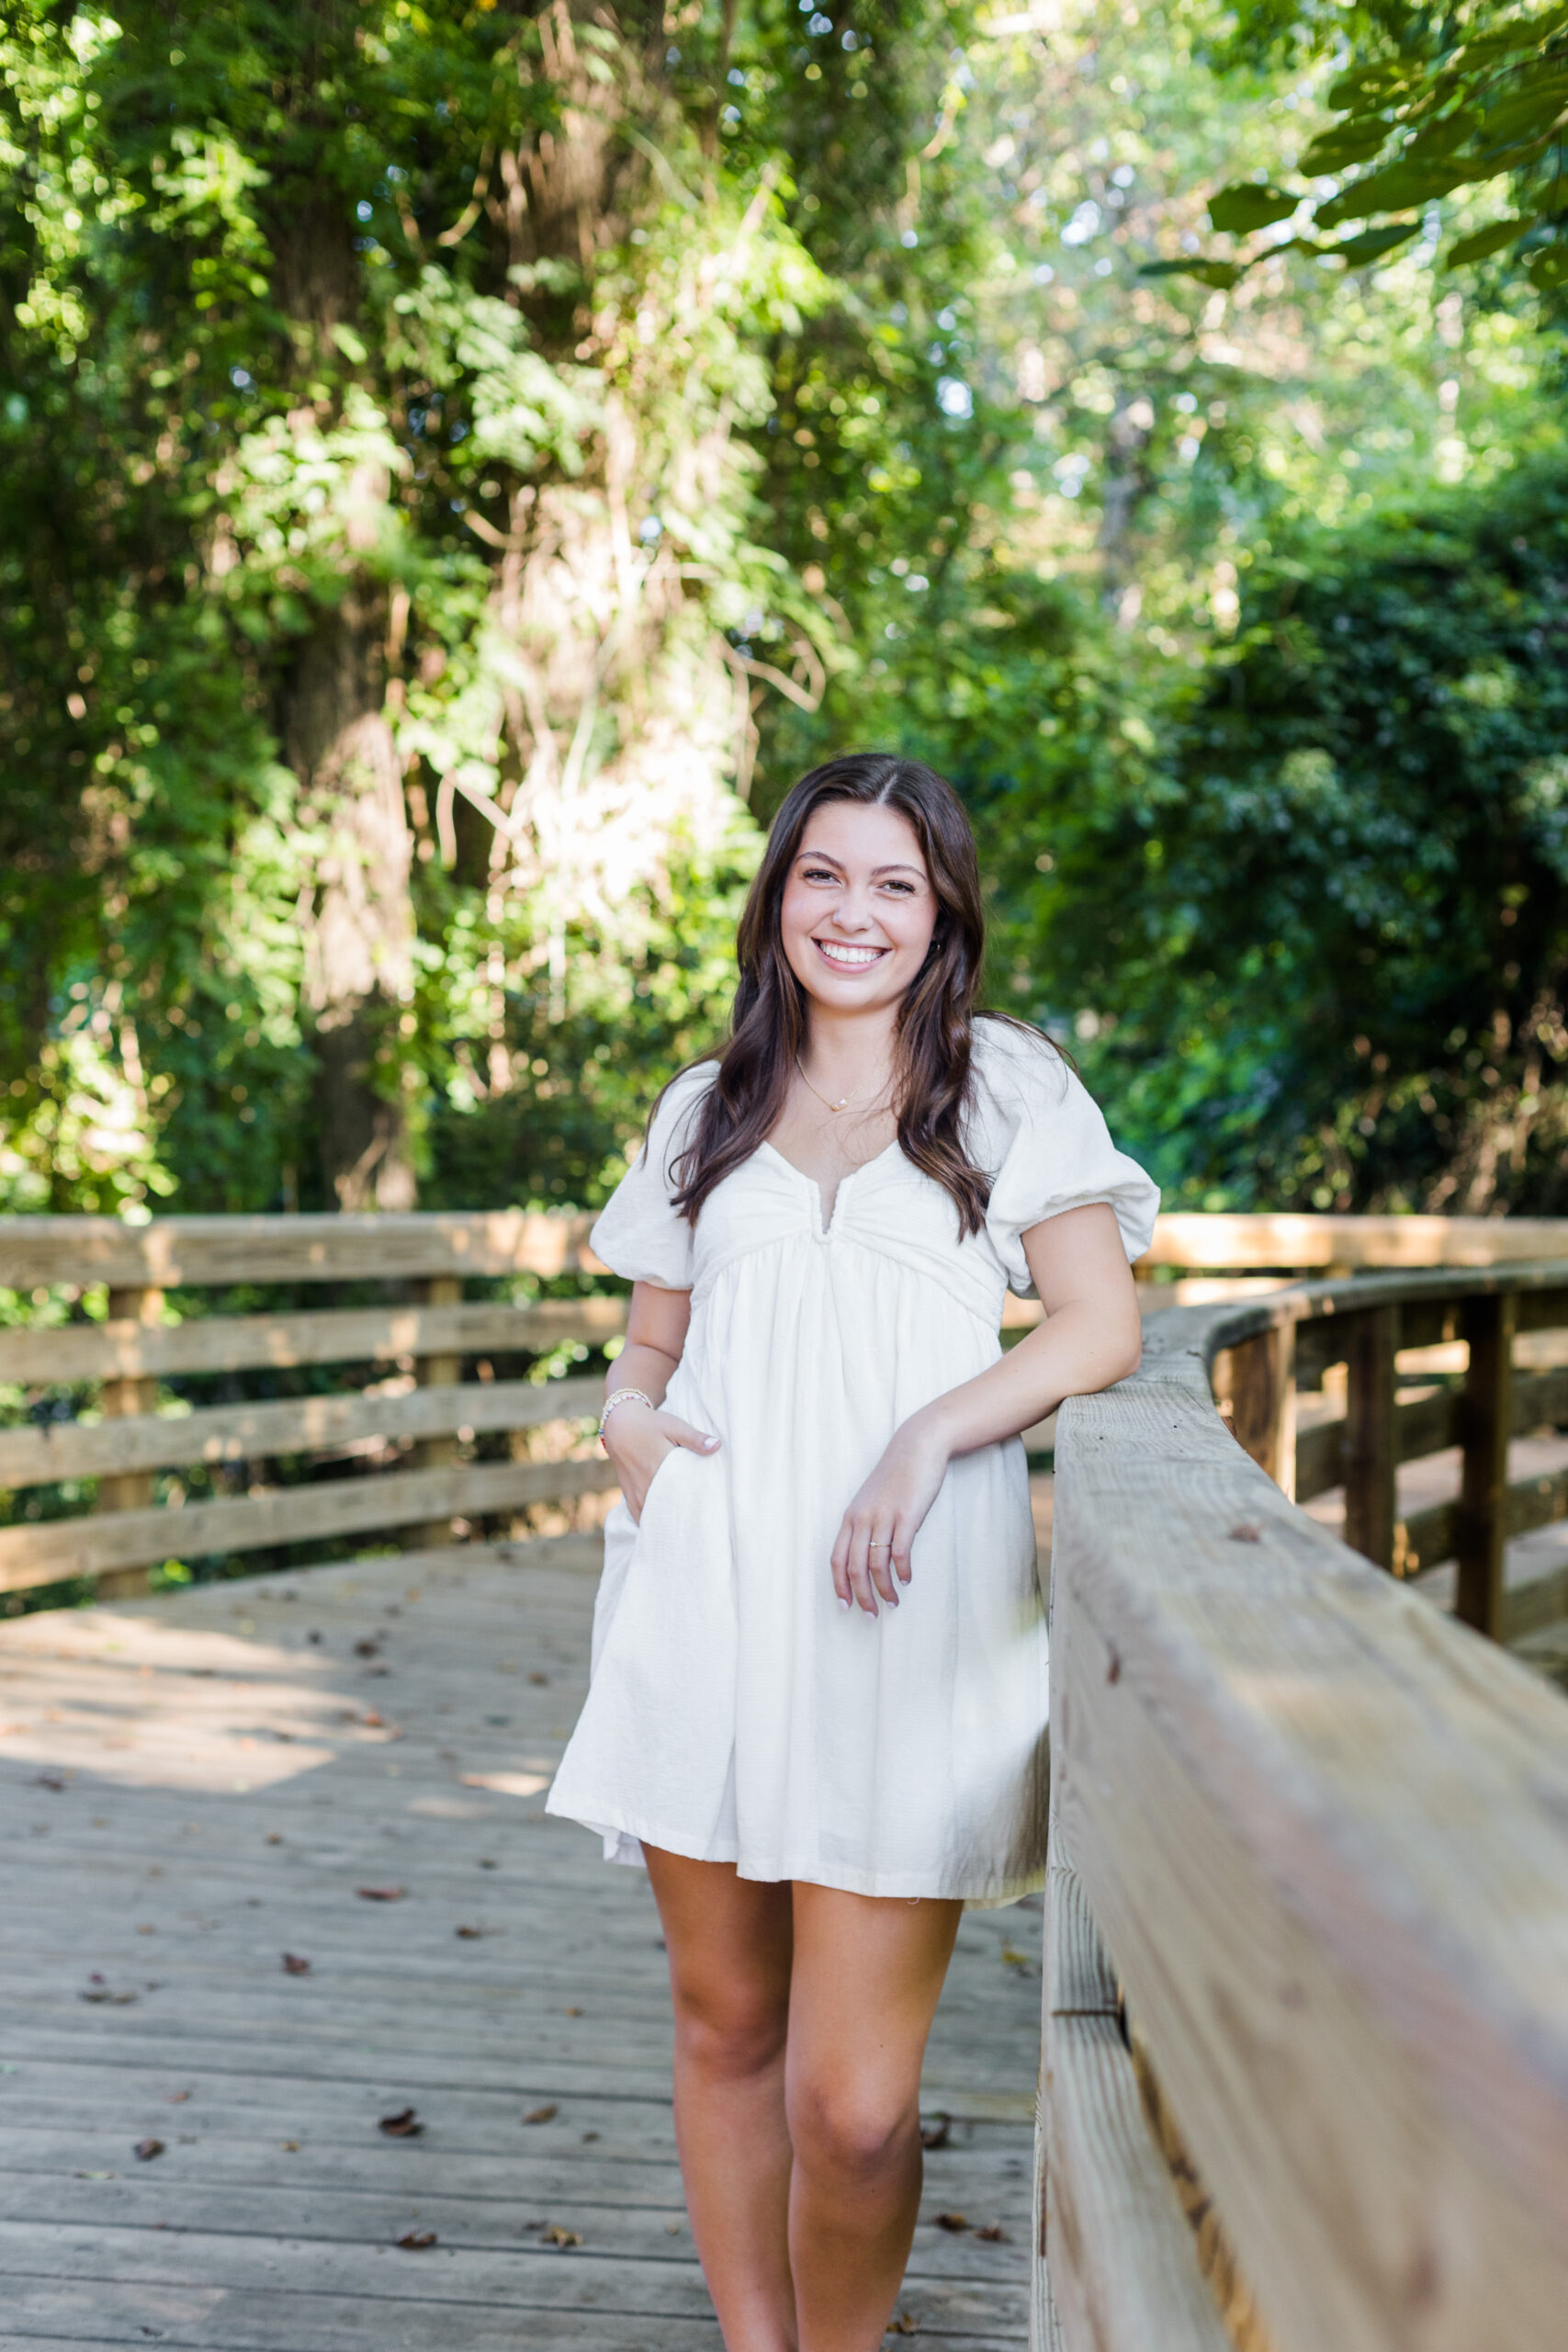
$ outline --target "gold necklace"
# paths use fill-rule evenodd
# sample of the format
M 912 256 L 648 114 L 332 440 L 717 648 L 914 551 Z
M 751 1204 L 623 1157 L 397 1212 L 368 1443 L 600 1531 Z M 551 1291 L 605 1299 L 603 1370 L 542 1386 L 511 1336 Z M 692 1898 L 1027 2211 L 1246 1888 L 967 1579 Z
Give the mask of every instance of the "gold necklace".
M 848 1094 L 836 1102 L 824 1095 L 809 1078 L 798 1053 L 795 1057 L 796 1069 L 808 1089 L 832 1115 L 836 1115 L 850 1105 L 853 1098 Z

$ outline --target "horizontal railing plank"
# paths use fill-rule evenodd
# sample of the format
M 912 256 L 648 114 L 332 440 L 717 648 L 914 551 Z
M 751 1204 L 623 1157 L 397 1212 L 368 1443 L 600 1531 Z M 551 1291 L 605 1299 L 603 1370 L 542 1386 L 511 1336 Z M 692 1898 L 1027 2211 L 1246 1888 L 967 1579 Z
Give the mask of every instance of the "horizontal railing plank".
M 159 1217 L 138 1227 L 112 1217 L 0 1216 L 0 1286 L 19 1290 L 65 1283 L 169 1288 L 233 1283 L 423 1278 L 438 1275 L 497 1276 L 526 1272 L 547 1278 L 572 1272 L 604 1272 L 587 1245 L 592 1216 L 504 1210 L 501 1212 Z
M 179 1325 L 147 1328 L 130 1320 L 0 1332 L 0 1379 L 33 1385 L 62 1385 L 108 1378 L 168 1376 L 451 1354 L 544 1352 L 570 1340 L 597 1345 L 625 1329 L 626 1302 L 621 1297 L 544 1301 L 523 1308 L 487 1301 L 443 1306 L 382 1306 L 268 1316 L 197 1317 Z
M 604 1272 L 589 1247 L 590 1214 L 513 1210 L 501 1212 L 156 1217 L 140 1226 L 107 1217 L 0 1217 L 0 1286 L 21 1290 L 62 1283 L 172 1288 L 197 1284 L 531 1273 L 547 1277 L 572 1271 Z M 1298 1272 L 1343 1268 L 1482 1267 L 1568 1256 L 1568 1219 L 1179 1213 L 1160 1216 L 1144 1268 Z
M 1044 2167 L 1045 2259 L 1063 2342 L 1075 2352 L 1235 2352 L 1199 2263 L 1196 2243 L 1145 2110 L 1121 2018 L 1119 1989 L 1076 1872 L 1061 1857 L 1059 1838 L 1053 1833 L 1046 1913 L 1043 2001 L 1042 2133 Z
M 536 1426 L 556 1419 L 596 1418 L 604 1385 L 602 1377 L 591 1376 L 547 1383 L 478 1382 L 418 1388 L 396 1396 L 348 1393 L 203 1408 L 180 1417 L 141 1416 L 90 1424 L 55 1422 L 0 1430 L 0 1487 L 7 1487 L 199 1464 L 216 1465 L 331 1449 L 356 1442 L 447 1435 L 468 1428 L 478 1433 Z
M 1504 1592 L 1501 1638 L 1506 1643 L 1517 1642 L 1547 1626 L 1556 1624 L 1568 1615 L 1568 1564 L 1562 1564 L 1522 1585 L 1508 1588 Z
M 1403 1403 L 1397 1408 L 1395 1419 L 1397 1459 L 1404 1462 L 1423 1458 L 1460 1443 L 1461 1396 L 1457 1388 Z M 1343 1418 L 1297 1430 L 1295 1498 L 1303 1503 L 1343 1483 L 1343 1448 L 1348 1424 Z M 1512 1430 L 1516 1437 L 1568 1421 L 1568 1369 L 1558 1368 L 1533 1374 L 1516 1373 L 1512 1394 Z
M 1456 1557 L 1459 1536 L 1459 1507 L 1457 1499 L 1432 1505 L 1398 1521 L 1395 1544 L 1404 1574 L 1418 1574 Z
M 1224 1431 L 1200 1371 L 1216 1349 L 1235 1343 L 1247 1309 L 1169 1318 L 1134 1380 L 1062 1408 L 1056 1461 L 1053 1642 L 1053 1764 L 1063 1838 L 1145 2034 L 1160 2086 L 1280 2352 L 1392 2352 L 1422 2338 L 1527 2352 L 1551 2339 L 1568 2296 L 1568 1722 L 1560 1697 L 1511 1659 L 1352 1555 L 1282 1497 Z
M 366 1534 L 462 1515 L 477 1515 L 612 1489 L 617 1478 L 608 1461 L 599 1459 L 554 1463 L 462 1464 L 310 1483 L 258 1496 L 191 1504 L 178 1510 L 153 1508 L 0 1529 L 0 1590 L 14 1590 L 156 1563 L 172 1556 L 188 1559 L 288 1543 Z
M 1568 1219 L 1390 1215 L 1343 1216 L 1330 1215 L 1171 1213 L 1159 1216 L 1153 1243 L 1141 1266 L 1222 1272 L 1272 1269 L 1303 1272 L 1329 1268 L 1372 1269 L 1482 1268 L 1568 1257 Z

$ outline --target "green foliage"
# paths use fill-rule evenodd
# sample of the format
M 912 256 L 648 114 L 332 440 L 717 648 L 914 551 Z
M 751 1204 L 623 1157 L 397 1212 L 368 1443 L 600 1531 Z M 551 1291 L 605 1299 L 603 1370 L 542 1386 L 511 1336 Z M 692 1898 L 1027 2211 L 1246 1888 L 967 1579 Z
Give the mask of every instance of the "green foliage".
M 1568 474 L 1560 453 L 1483 498 L 1456 496 L 1390 511 L 1348 534 L 1308 533 L 1248 579 L 1235 642 L 1174 715 L 1166 750 L 1139 786 L 1059 808 L 1055 866 L 1043 899 L 1017 862 L 1010 878 L 1012 905 L 1032 904 L 1036 967 L 1071 975 L 1087 1064 L 1134 1138 L 1181 1198 L 1198 1206 L 1412 1207 L 1562 1214 L 1568 1202 L 1568 780 L 1561 751 L 1568 720 Z
M 907 744 L 961 780 L 998 892 L 994 992 L 1023 1011 L 1121 1017 L 1083 1048 L 1176 1185 L 1266 1200 L 1282 1184 L 1432 1198 L 1469 1148 L 1464 1117 L 1375 1169 L 1354 1124 L 1330 1179 L 1307 1168 L 1366 1073 L 1300 1046 L 1288 994 L 1265 1041 L 1235 977 L 1236 1025 L 1164 1030 L 1146 1008 L 1191 1002 L 1184 841 L 1215 826 L 1192 716 L 1254 676 L 1253 617 L 1378 546 L 1379 516 L 1437 514 L 1461 537 L 1557 438 L 1554 363 L 1510 275 L 1517 237 L 1474 198 L 1458 222 L 1482 271 L 1474 295 L 1441 285 L 1416 222 L 1342 208 L 1341 269 L 1294 269 L 1289 221 L 1333 41 L 1346 26 L 1370 74 L 1332 93 L 1348 187 L 1462 157 L 1458 99 L 1420 113 L 1426 19 L 1173 0 L 1156 10 L 1070 0 L 1054 34 L 928 0 L 812 12 L 773 0 L 596 13 L 445 0 L 240 0 L 219 11 L 128 0 L 113 17 L 24 0 L 0 31 L 0 580 L 10 616 L 0 714 L 0 1206 L 270 1208 L 345 1198 L 323 1142 L 339 1069 L 387 1123 L 427 1204 L 596 1202 L 653 1091 L 723 1020 L 734 910 L 767 813 L 802 764 L 847 741 Z M 1263 775 L 1316 747 L 1373 831 L 1374 780 L 1331 744 L 1297 741 L 1290 697 L 1248 688 L 1224 771 Z M 1269 1071 L 1290 1066 L 1300 1136 L 1258 1122 Z M 1197 187 L 1220 186 L 1214 225 L 1264 250 L 1209 254 Z M 1516 53 L 1482 51 L 1477 70 L 1521 83 Z M 1124 976 L 1105 962 L 1111 928 L 1134 944 Z
M 1538 293 L 1550 296 L 1568 278 L 1567 210 L 1562 201 L 1563 135 L 1568 127 L 1568 7 L 1522 7 L 1500 23 L 1481 0 L 1438 13 L 1389 0 L 1281 21 L 1273 0 L 1247 0 L 1235 20 L 1229 52 L 1254 58 L 1283 48 L 1296 58 L 1335 51 L 1348 36 L 1359 56 L 1325 90 L 1326 106 L 1341 119 L 1311 140 L 1295 162 L 1311 185 L 1292 192 L 1243 182 L 1221 188 L 1208 206 L 1212 229 L 1242 236 L 1292 220 L 1296 233 L 1229 261 L 1209 257 L 1165 264 L 1217 284 L 1216 266 L 1241 273 L 1274 251 L 1296 251 L 1356 270 L 1420 233 L 1422 219 L 1385 223 L 1328 243 L 1324 233 L 1388 213 L 1416 213 L 1468 190 L 1507 182 L 1517 212 L 1454 239 L 1441 258 L 1447 268 L 1462 267 L 1506 253 Z M 1325 190 L 1325 175 L 1343 183 Z

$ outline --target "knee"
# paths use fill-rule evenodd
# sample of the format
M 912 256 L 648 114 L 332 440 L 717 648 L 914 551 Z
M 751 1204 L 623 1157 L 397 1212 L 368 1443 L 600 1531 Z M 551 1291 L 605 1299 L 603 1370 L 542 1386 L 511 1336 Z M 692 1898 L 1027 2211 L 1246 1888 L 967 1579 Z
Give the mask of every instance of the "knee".
M 902 2165 L 919 2135 L 916 2108 L 874 2083 L 858 2083 L 851 2076 L 824 2079 L 808 2077 L 789 2086 L 787 2107 L 790 2133 L 797 2160 L 808 2170 L 870 2186 Z
M 787 1995 L 781 1998 L 771 1987 L 701 1982 L 676 1985 L 674 1995 L 676 2041 L 682 2058 L 711 2077 L 741 2080 L 765 2072 L 783 2054 L 787 2029 Z

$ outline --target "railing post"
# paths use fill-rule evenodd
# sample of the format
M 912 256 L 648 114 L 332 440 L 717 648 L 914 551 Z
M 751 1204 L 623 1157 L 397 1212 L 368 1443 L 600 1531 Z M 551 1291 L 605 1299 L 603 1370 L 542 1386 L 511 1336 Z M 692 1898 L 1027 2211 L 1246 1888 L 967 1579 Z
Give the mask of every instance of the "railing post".
M 1231 1403 L 1234 1432 L 1248 1455 L 1293 1499 L 1294 1487 L 1294 1324 L 1269 1329 L 1234 1349 Z
M 456 1354 L 421 1356 L 416 1363 L 416 1380 L 420 1385 L 455 1385 L 460 1378 L 461 1358 Z M 413 1449 L 413 1466 L 423 1469 L 450 1466 L 458 1457 L 458 1442 L 456 1436 L 441 1436 L 420 1440 Z M 432 1276 L 412 1285 L 420 1304 L 434 1306 L 455 1305 L 461 1302 L 462 1283 L 459 1276 Z M 406 1533 L 405 1547 L 411 1549 L 445 1546 L 452 1541 L 452 1521 L 448 1519 L 413 1526 Z
M 1517 1293 L 1509 1291 L 1465 1301 L 1461 1327 L 1470 1350 L 1461 1406 L 1462 1476 L 1459 1520 L 1456 1613 L 1461 1620 L 1495 1639 L 1500 1635 L 1506 1527 L 1508 1445 L 1511 1427 L 1512 1350 L 1517 1323 Z
M 1344 1542 L 1374 1564 L 1392 1571 L 1395 1564 L 1396 1492 L 1397 1463 L 1395 1362 L 1399 1341 L 1399 1308 L 1394 1305 L 1356 1311 L 1348 1333 Z
M 141 1416 L 155 1411 L 157 1385 L 155 1378 L 130 1377 L 105 1379 L 100 1387 L 100 1409 L 106 1419 Z M 149 1470 L 99 1476 L 96 1509 L 99 1513 L 151 1507 L 154 1499 L 154 1474 Z M 164 1290 L 150 1286 L 110 1287 L 107 1297 L 107 1320 L 129 1321 L 143 1328 L 156 1327 L 164 1306 Z M 101 1571 L 95 1587 L 99 1599 L 129 1598 L 146 1592 L 148 1571 L 143 1567 Z

